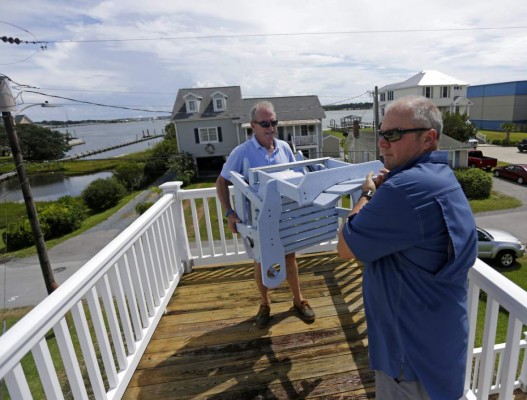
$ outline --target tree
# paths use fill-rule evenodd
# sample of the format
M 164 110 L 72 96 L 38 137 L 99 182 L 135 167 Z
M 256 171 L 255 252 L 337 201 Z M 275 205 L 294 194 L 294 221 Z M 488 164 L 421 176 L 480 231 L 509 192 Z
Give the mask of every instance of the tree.
M 176 178 L 182 181 L 184 185 L 188 185 L 194 181 L 197 175 L 197 171 L 195 162 L 193 156 L 189 153 L 185 152 L 181 152 L 172 156 L 169 163 L 170 169 L 176 173 Z
M 71 148 L 67 143 L 65 135 L 57 131 L 55 131 L 35 125 L 29 124 L 21 124 L 16 127 L 17 134 L 23 158 L 27 161 L 36 161 L 53 160 L 63 158 L 66 152 Z M 7 142 L 5 128 L 0 127 L 0 145 Z
M 506 122 L 501 124 L 501 128 L 506 132 L 506 138 L 505 140 L 508 144 L 510 141 L 510 134 L 511 132 L 516 130 L 516 125 L 512 122 Z
M 443 116 L 443 133 L 447 135 L 452 138 L 461 142 L 465 142 L 469 139 L 475 137 L 477 130 L 475 126 L 469 121 L 467 114 L 463 114 L 446 112 Z

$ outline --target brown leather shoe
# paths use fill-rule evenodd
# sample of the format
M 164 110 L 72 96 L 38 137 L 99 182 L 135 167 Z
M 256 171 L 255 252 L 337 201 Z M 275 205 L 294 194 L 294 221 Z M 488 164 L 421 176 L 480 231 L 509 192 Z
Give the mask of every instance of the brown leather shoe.
M 315 313 L 309 304 L 307 300 L 304 299 L 300 304 L 301 305 L 297 305 L 295 301 L 293 301 L 293 305 L 299 316 L 303 321 L 308 322 L 312 322 L 314 321 L 316 317 Z
M 259 310 L 256 316 L 256 326 L 259 328 L 264 328 L 268 326 L 270 321 L 270 306 L 268 305 L 260 304 Z

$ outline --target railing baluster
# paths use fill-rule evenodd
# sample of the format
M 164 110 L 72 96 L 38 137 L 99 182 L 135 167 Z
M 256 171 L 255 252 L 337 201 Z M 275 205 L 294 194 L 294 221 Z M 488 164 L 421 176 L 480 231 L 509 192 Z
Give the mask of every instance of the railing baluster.
M 116 388 L 118 380 L 116 368 L 113 357 L 113 353 L 110 344 L 98 295 L 97 290 L 95 287 L 88 291 L 86 296 L 96 337 L 108 382 L 110 388 Z
M 123 287 L 125 296 L 127 301 L 128 309 L 131 319 L 134 330 L 135 336 L 135 341 L 139 341 L 143 336 L 142 329 L 142 325 L 138 305 L 137 299 L 134 292 L 132 285 L 130 273 L 128 266 L 125 262 L 125 260 L 120 260 L 122 262 L 116 263 Z
M 62 318 L 58 324 L 53 328 L 61 356 L 73 396 L 76 399 L 88 399 L 88 395 L 84 384 L 82 375 L 72 341 L 67 323 L 65 318 Z
M 133 248 L 130 248 L 125 254 L 123 258 L 126 268 L 129 272 L 130 277 L 131 281 L 130 283 L 132 292 L 139 311 L 142 328 L 146 328 L 148 325 L 148 313 L 147 306 L 144 294 L 143 284 L 140 278 L 135 257 L 134 258 Z
M 478 381 L 478 387 L 477 398 L 482 400 L 488 398 L 493 376 L 494 366 L 492 362 L 494 351 L 493 352 L 495 342 L 499 304 L 496 300 L 488 296 L 487 300 L 487 304 L 482 351 L 480 373 Z
M 120 275 L 117 270 L 117 266 L 115 263 L 113 267 L 109 272 L 108 276 L 112 285 L 115 299 L 119 313 L 119 317 L 127 348 L 127 354 L 133 354 L 136 350 L 136 346 L 129 314 L 127 309 L 123 286 L 121 280 Z
M 60 384 L 46 339 L 44 337 L 32 350 L 33 357 L 42 382 L 42 386 L 46 395 L 46 398 L 59 400 L 64 398 Z
M 77 335 L 90 381 L 95 398 L 104 398 L 106 393 L 100 369 L 95 352 L 84 310 L 82 302 L 78 301 L 72 308 L 71 311 Z
M 204 210 L 204 214 L 206 225 L 207 236 L 209 243 L 210 254 L 213 258 L 216 255 L 214 243 L 214 238 L 213 238 L 211 221 L 210 214 L 210 210 L 207 196 L 202 198 Z M 217 222 L 220 223 L 220 221 Z
M 8 389 L 11 399 L 16 400 L 24 400 L 32 398 L 32 396 L 22 367 L 19 362 L 13 369 L 6 374 L 4 379 Z
M 101 281 L 99 281 L 97 287 L 102 299 L 104 305 L 105 313 L 108 323 L 117 360 L 119 364 L 119 368 L 121 371 L 126 369 L 128 365 L 125 348 L 113 299 L 110 286 L 109 278 L 105 275 Z
M 145 299 L 149 317 L 153 316 L 155 311 L 154 301 L 152 293 L 152 289 L 150 281 L 150 275 L 147 273 L 141 251 L 140 251 L 138 255 L 137 249 L 141 246 L 137 243 L 130 247 L 129 253 L 131 249 L 130 261 L 131 259 L 132 261 L 134 271 L 137 271 L 139 283 L 142 292 Z
M 152 251 L 150 244 L 149 235 L 147 230 L 142 236 L 140 241 L 140 245 L 142 250 L 144 262 L 147 270 L 151 272 L 151 276 L 153 280 L 154 289 L 156 294 L 154 299 L 156 306 L 159 304 L 159 299 L 163 297 L 165 291 L 164 289 L 162 277 L 159 269 L 154 262 Z
M 196 241 L 196 245 L 198 253 L 198 257 L 202 259 L 204 255 L 201 241 L 201 238 L 199 222 L 197 215 L 195 200 L 194 198 L 190 199 L 190 200 L 192 219 L 194 230 Z
M 517 366 L 519 354 L 519 347 L 522 327 L 523 325 L 521 321 L 512 314 L 510 313 L 507 331 L 507 338 L 506 342 L 507 344 L 502 354 L 503 364 L 503 370 L 501 374 L 499 374 L 500 378 L 499 382 L 501 386 L 500 393 L 500 399 L 509 399 L 513 398 L 514 382 L 516 380 Z

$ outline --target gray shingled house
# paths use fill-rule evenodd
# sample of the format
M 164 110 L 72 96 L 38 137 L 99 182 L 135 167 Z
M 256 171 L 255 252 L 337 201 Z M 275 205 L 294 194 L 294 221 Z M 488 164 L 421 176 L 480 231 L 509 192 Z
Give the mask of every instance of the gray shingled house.
M 317 96 L 298 96 L 242 99 L 240 86 L 179 89 L 171 117 L 175 125 L 177 141 L 180 150 L 194 155 L 200 176 L 218 173 L 226 158 L 235 147 L 251 137 L 250 112 L 254 104 L 261 100 L 267 100 L 273 102 L 279 123 L 277 137 L 286 141 L 297 150 L 302 150 L 303 154 L 310 158 L 320 157 L 322 152 L 322 119 L 326 116 Z

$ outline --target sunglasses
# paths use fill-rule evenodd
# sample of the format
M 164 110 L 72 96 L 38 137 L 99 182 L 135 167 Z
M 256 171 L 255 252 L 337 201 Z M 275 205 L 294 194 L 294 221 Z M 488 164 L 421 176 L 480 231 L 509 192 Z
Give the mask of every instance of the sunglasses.
M 379 137 L 383 138 L 387 141 L 392 143 L 400 140 L 404 134 L 415 132 L 422 132 L 430 130 L 432 128 L 416 128 L 406 129 L 394 128 L 396 129 L 392 129 L 385 131 L 380 130 L 378 131 Z
M 253 121 L 261 127 L 264 128 L 268 128 L 272 125 L 274 127 L 276 127 L 279 121 L 275 120 L 273 121 Z

